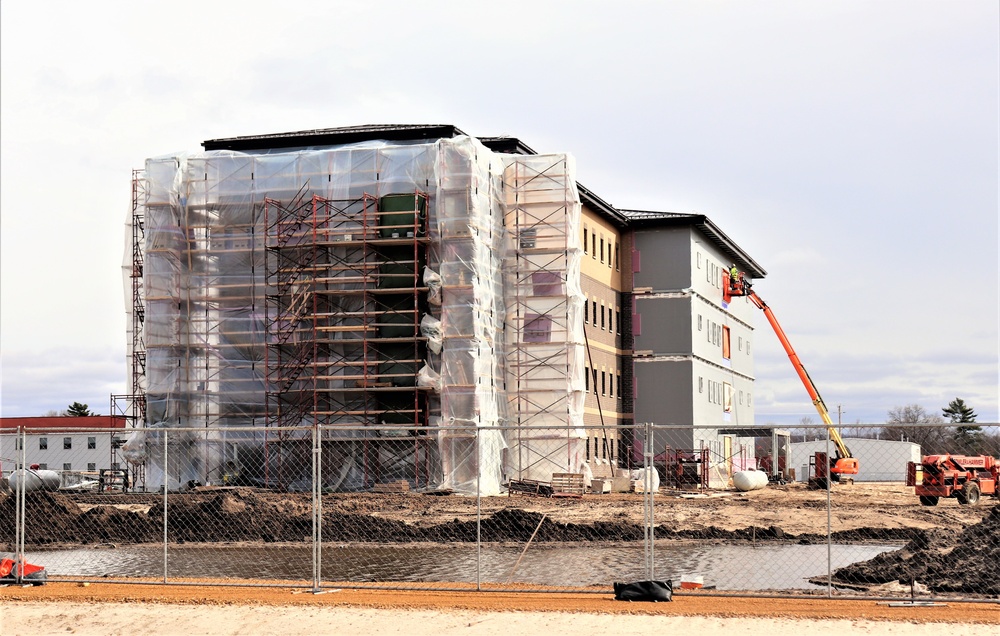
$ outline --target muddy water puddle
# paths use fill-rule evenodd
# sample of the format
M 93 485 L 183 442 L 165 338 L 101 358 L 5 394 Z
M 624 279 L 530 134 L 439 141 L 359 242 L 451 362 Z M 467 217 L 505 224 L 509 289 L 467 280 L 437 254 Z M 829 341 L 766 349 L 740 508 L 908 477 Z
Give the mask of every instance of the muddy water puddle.
M 322 552 L 322 577 L 324 581 L 375 582 L 459 582 L 493 584 L 508 582 L 577 587 L 595 585 L 611 587 L 611 582 L 646 579 L 643 544 L 533 544 L 518 563 L 523 546 L 485 544 L 479 549 L 473 544 L 376 545 L 372 544 L 324 545 Z M 706 584 L 721 590 L 814 589 L 807 579 L 827 574 L 828 552 L 827 545 L 700 545 L 659 542 L 655 548 L 655 578 L 679 581 L 684 575 L 700 575 Z M 170 545 L 166 559 L 167 577 L 302 580 L 312 580 L 312 549 L 310 545 L 222 546 L 220 545 Z M 27 552 L 27 561 L 45 566 L 50 574 L 82 578 L 164 577 L 164 551 L 162 545 L 135 545 L 131 546 Z M 868 559 L 900 546 L 833 544 L 828 555 L 833 569 Z

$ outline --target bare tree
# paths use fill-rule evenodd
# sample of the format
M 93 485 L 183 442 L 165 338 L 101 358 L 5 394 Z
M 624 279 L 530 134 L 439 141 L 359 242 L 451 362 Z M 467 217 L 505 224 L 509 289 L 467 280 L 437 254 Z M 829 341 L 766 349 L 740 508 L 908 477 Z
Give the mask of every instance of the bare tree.
M 941 416 L 929 414 L 923 407 L 917 404 L 911 404 L 904 406 L 898 406 L 888 411 L 886 424 L 882 429 L 882 438 L 891 440 L 908 441 L 919 444 L 924 454 L 929 454 L 949 451 L 951 438 L 944 426 L 945 422 Z

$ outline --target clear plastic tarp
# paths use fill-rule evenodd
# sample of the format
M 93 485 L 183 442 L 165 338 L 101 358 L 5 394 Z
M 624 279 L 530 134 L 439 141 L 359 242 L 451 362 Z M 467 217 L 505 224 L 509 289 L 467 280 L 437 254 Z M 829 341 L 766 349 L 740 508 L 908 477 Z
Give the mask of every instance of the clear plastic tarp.
M 583 443 L 583 296 L 580 289 L 580 205 L 573 162 L 567 155 L 516 156 L 494 153 L 473 138 L 461 137 L 426 143 L 368 142 L 356 145 L 259 152 L 212 151 L 150 158 L 140 176 L 138 212 L 143 232 L 129 226 L 126 265 L 141 251 L 142 321 L 129 311 L 130 356 L 143 346 L 145 373 L 130 383 L 145 389 L 146 431 L 128 443 L 131 457 L 158 457 L 145 448 L 159 444 L 156 428 L 204 429 L 171 439 L 170 467 L 149 466 L 148 478 L 155 484 L 217 483 L 233 464 L 260 484 L 289 486 L 308 477 L 308 463 L 300 460 L 311 427 L 322 427 L 323 451 L 341 464 L 333 489 L 363 489 L 391 479 L 407 479 L 419 487 L 496 495 L 507 477 L 543 479 L 580 466 Z M 498 430 L 506 425 L 521 427 L 516 435 Z M 386 435 L 385 426 L 398 426 L 398 434 Z M 125 274 L 130 294 L 136 282 Z

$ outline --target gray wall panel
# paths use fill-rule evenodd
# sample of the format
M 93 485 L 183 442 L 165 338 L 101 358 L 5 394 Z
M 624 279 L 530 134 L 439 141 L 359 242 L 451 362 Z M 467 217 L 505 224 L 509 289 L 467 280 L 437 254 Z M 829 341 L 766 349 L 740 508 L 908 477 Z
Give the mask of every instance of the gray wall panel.
M 655 354 L 680 355 L 690 355 L 692 339 L 692 314 L 690 297 L 676 298 L 645 298 L 637 295 L 635 304 L 636 310 L 641 317 L 641 333 L 634 336 L 634 350 L 639 351 L 651 351 Z
M 688 228 L 666 229 L 636 230 L 634 249 L 639 251 L 639 258 L 640 271 L 634 272 L 633 283 L 635 287 L 652 287 L 653 291 L 676 290 L 691 287 L 691 232 Z

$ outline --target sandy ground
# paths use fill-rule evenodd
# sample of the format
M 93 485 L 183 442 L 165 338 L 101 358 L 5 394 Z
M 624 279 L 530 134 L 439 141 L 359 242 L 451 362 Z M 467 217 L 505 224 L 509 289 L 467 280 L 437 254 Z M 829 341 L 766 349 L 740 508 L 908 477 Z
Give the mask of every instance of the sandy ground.
M 614 601 L 612 594 L 499 593 L 343 590 L 314 595 L 308 591 L 279 588 L 200 587 L 148 585 L 51 583 L 42 587 L 7 587 L 0 590 L 0 625 L 5 635 L 65 634 L 125 634 L 148 633 L 191 636 L 199 634 L 318 634 L 348 632 L 418 636 L 465 634 L 670 633 L 710 636 L 746 632 L 770 635 L 925 634 L 984 632 L 1000 623 L 1000 605 L 951 603 L 936 607 L 891 607 L 871 601 L 847 601 L 824 599 L 738 598 L 698 595 L 677 596 L 672 603 L 627 603 Z

